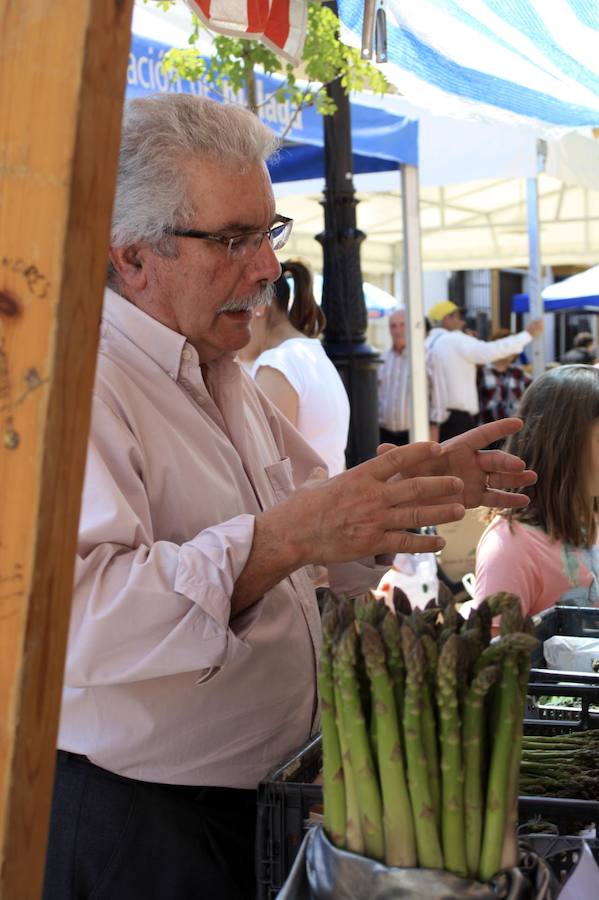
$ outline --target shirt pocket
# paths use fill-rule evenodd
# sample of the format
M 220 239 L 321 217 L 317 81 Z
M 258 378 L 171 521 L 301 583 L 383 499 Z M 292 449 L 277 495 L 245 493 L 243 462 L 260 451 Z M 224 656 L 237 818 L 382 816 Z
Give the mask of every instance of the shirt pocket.
M 287 498 L 295 489 L 293 479 L 293 472 L 291 462 L 288 456 L 276 462 L 265 467 L 265 472 L 277 501 L 281 501 Z

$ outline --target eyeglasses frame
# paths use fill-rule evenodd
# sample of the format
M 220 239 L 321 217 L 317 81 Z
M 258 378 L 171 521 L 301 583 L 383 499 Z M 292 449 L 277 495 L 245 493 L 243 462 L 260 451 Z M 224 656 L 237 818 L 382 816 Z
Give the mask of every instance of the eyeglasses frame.
M 253 235 L 261 235 L 261 242 L 256 246 L 255 253 L 259 250 L 265 237 L 267 237 L 272 245 L 272 232 L 283 226 L 293 225 L 294 219 L 281 215 L 277 215 L 277 222 L 267 230 L 255 230 L 243 232 L 231 235 L 225 235 L 193 229 L 165 228 L 165 235 L 184 237 L 189 237 L 219 243 L 227 247 L 228 254 L 231 255 L 232 244 L 236 239 L 244 237 L 249 237 Z M 290 234 L 291 228 L 288 229 Z

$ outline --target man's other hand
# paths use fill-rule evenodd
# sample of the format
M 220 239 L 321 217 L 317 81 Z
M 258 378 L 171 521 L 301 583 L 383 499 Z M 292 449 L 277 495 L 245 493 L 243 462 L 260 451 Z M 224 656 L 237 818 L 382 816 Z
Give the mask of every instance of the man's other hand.
M 522 420 L 515 418 L 507 418 L 480 426 L 442 443 L 442 454 L 403 469 L 402 476 L 431 475 L 456 475 L 462 480 L 464 487 L 462 493 L 442 498 L 446 502 L 460 502 L 467 508 L 486 506 L 495 508 L 517 508 L 526 506 L 529 501 L 525 495 L 511 492 L 535 483 L 537 478 L 534 472 L 525 469 L 525 464 L 520 458 L 499 450 L 483 450 L 486 445 L 505 438 L 522 427 Z M 382 455 L 392 452 L 392 444 L 381 444 L 377 452 Z

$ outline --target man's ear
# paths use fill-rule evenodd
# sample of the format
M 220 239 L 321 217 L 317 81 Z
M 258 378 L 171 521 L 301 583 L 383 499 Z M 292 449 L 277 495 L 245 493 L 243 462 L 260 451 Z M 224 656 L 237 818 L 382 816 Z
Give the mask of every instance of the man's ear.
M 147 283 L 147 276 L 145 262 L 145 257 L 148 249 L 139 244 L 133 244 L 128 246 L 110 247 L 109 258 L 122 283 L 123 287 L 129 287 L 137 291 L 145 288 Z

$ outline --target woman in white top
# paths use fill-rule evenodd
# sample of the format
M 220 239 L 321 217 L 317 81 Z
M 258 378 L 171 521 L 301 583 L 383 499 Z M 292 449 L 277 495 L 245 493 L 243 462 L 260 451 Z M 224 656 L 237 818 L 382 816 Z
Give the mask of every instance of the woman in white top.
M 325 352 L 318 337 L 325 325 L 325 316 L 313 296 L 311 272 L 302 262 L 290 260 L 282 264 L 283 273 L 274 286 L 275 290 L 274 300 L 270 306 L 257 308 L 252 325 L 252 345 L 257 356 L 250 371 L 260 387 L 269 398 L 297 428 L 306 440 L 319 454 L 327 464 L 330 477 L 345 469 L 345 450 L 348 435 L 350 412 L 349 401 L 341 378 Z M 293 279 L 293 297 L 290 305 L 291 292 L 287 274 Z

